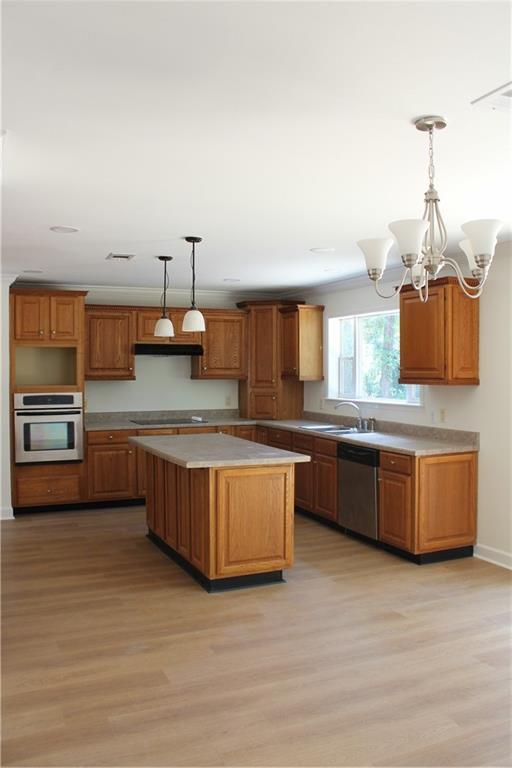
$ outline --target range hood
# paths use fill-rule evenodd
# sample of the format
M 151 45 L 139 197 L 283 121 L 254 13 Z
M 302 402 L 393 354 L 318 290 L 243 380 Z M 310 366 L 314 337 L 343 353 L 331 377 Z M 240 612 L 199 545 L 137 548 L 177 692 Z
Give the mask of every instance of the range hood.
M 161 344 L 155 343 L 135 343 L 134 350 L 135 355 L 166 356 L 200 356 L 204 354 L 203 346 L 199 344 L 171 344 L 165 343 Z

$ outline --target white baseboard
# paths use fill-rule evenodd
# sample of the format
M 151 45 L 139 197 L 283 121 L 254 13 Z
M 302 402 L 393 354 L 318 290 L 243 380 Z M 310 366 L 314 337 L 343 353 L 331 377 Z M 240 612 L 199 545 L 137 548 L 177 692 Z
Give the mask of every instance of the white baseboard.
M 474 548 L 474 556 L 478 558 L 502 567 L 512 570 L 512 554 L 505 551 L 484 545 L 476 544 Z
M 15 520 L 14 516 L 13 509 L 12 507 L 1 507 L 0 510 L 0 520 Z

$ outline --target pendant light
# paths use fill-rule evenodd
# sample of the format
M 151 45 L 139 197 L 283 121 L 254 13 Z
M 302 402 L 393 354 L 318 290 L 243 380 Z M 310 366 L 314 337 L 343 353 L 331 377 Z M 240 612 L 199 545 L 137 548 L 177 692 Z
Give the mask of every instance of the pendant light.
M 186 313 L 183 320 L 182 329 L 183 332 L 205 332 L 205 322 L 204 317 L 201 312 L 197 309 L 195 299 L 195 244 L 201 242 L 203 238 L 196 236 L 185 236 L 185 241 L 192 244 L 191 264 L 192 272 L 191 307 Z
M 162 297 L 162 316 L 158 320 L 155 326 L 154 335 L 158 337 L 174 337 L 175 334 L 173 324 L 171 320 L 167 315 L 166 298 L 166 293 L 168 285 L 167 263 L 171 261 L 173 257 L 167 256 L 159 256 L 158 260 L 164 263 L 164 287 Z

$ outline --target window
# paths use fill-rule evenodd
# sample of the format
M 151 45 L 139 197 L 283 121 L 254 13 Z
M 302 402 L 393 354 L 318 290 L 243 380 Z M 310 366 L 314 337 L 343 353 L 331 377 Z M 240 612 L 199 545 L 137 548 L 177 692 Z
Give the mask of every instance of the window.
M 399 384 L 399 314 L 398 309 L 386 312 L 356 315 L 329 319 L 329 355 L 330 359 L 329 374 L 330 396 L 336 398 L 345 398 L 413 404 L 420 404 L 420 386 Z

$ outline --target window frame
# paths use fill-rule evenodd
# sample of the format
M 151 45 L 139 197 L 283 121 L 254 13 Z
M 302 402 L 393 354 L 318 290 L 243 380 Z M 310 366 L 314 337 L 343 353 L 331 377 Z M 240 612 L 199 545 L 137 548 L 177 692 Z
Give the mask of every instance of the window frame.
M 359 363 L 361 342 L 360 336 L 361 334 L 358 321 L 361 318 L 386 315 L 399 315 L 399 308 L 385 310 L 377 310 L 336 316 L 328 318 L 328 350 L 329 362 L 327 382 L 328 394 L 324 400 L 338 402 L 349 400 L 370 405 L 378 406 L 382 405 L 403 408 L 420 408 L 424 406 L 424 387 L 420 385 L 404 385 L 408 387 L 418 387 L 418 399 L 414 401 L 389 398 L 371 398 L 360 394 L 361 374 Z M 343 362 L 352 356 L 342 356 L 342 321 L 354 318 L 354 336 L 353 373 L 355 381 L 355 395 L 341 394 Z M 332 380 L 335 371 L 335 381 Z M 332 350 L 335 344 L 335 352 Z

